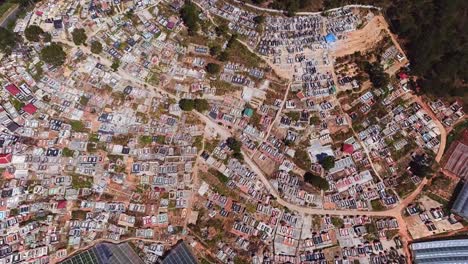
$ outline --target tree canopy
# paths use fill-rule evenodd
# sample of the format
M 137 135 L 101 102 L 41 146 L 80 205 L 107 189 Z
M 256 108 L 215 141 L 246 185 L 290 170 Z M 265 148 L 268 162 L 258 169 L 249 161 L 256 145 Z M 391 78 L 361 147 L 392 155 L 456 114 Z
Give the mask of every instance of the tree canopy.
M 467 21 L 468 6 L 465 0 L 437 1 L 416 0 L 397 0 L 392 2 L 386 10 L 386 15 L 390 20 L 392 30 L 407 41 L 405 45 L 411 64 L 412 71 L 419 77 L 418 82 L 423 92 L 439 96 L 464 96 L 466 105 L 468 98 L 467 98 L 468 58 L 467 38 L 468 34 L 466 25 Z
M 116 72 L 120 66 L 120 60 L 116 59 L 115 59 L 112 64 L 111 67 L 112 68 L 114 72 Z
M 240 152 L 242 144 L 242 143 L 233 137 L 228 137 L 226 141 L 227 146 L 235 152 Z
M 72 32 L 72 38 L 75 45 L 80 45 L 85 44 L 86 40 L 87 40 L 87 36 L 84 29 L 82 28 L 75 28 Z
M 197 7 L 194 3 L 190 1 L 186 1 L 180 11 L 180 15 L 185 25 L 188 29 L 189 34 L 191 35 L 195 35 L 199 28 L 199 11 Z
M 329 170 L 335 166 L 335 158 L 332 156 L 328 156 L 324 158 L 320 161 L 320 163 L 325 170 Z
M 323 178 L 319 176 L 314 175 L 312 172 L 306 172 L 304 175 L 304 181 L 312 185 L 313 186 L 318 188 L 322 190 L 328 190 L 329 188 L 329 186 L 328 181 Z
M 226 143 L 228 146 L 233 152 L 233 158 L 240 160 L 244 160 L 243 154 L 241 152 L 242 142 L 239 141 L 233 137 L 229 137 L 228 139 L 227 137 Z
M 253 21 L 259 24 L 263 24 L 265 20 L 265 17 L 263 15 L 259 15 L 255 17 L 254 16 Z
M 221 46 L 217 45 L 214 45 L 210 47 L 210 55 L 215 56 L 217 56 L 221 51 Z
M 195 110 L 199 112 L 203 112 L 209 110 L 209 103 L 204 99 L 193 99 L 195 100 L 189 99 L 181 99 L 179 102 L 179 107 L 184 111 L 191 111 L 195 109 Z
M 40 36 L 45 33 L 44 32 L 42 28 L 36 25 L 31 25 L 27 27 L 24 32 L 25 38 L 29 41 L 36 42 L 40 41 Z
M 101 43 L 97 41 L 93 41 L 91 44 L 91 52 L 97 54 L 101 53 L 103 48 Z
M 385 88 L 389 83 L 390 79 L 389 75 L 385 72 L 382 65 L 378 62 L 371 63 L 367 62 L 364 65 L 364 69 L 369 76 L 369 78 L 375 88 Z
M 50 45 L 45 47 L 41 50 L 40 55 L 41 59 L 48 64 L 55 66 L 60 66 L 64 63 L 66 58 L 66 54 L 63 50 L 62 46 L 60 44 L 56 43 L 51 43 Z
M 218 74 L 220 72 L 221 68 L 221 66 L 219 64 L 215 63 L 208 63 L 206 67 L 206 71 L 211 74 L 214 75 Z
M 7 53 L 10 53 L 11 51 L 14 47 L 16 43 L 16 37 L 14 33 L 2 27 L 0 27 L 0 51 Z

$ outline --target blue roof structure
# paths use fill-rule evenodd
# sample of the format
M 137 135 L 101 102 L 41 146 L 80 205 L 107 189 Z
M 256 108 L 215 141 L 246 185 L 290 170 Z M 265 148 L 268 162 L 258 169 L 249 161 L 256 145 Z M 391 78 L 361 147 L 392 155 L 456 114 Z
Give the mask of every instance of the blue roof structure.
M 326 35 L 325 39 L 327 43 L 332 43 L 337 41 L 337 40 L 336 36 L 332 33 L 330 33 Z

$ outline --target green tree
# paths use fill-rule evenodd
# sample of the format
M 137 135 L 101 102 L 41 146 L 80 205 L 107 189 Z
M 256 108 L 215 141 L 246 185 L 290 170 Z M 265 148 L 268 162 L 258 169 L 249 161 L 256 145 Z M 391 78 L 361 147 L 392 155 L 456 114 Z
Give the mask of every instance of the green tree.
M 93 41 L 91 44 L 91 52 L 96 54 L 100 54 L 101 53 L 103 48 L 101 43 L 97 41 Z
M 195 109 L 195 110 L 199 112 L 203 112 L 209 110 L 209 103 L 204 99 L 197 99 L 193 100 L 189 99 L 181 99 L 179 102 L 179 107 L 184 111 L 191 111 Z
M 72 120 L 74 121 L 70 121 L 70 123 L 72 131 L 77 132 L 87 132 L 86 126 L 85 126 L 83 122 L 76 120 Z
M 335 166 L 335 158 L 332 156 L 328 156 L 326 157 L 320 161 L 320 163 L 324 169 L 328 171 L 329 170 Z
M 63 50 L 61 45 L 57 43 L 51 43 L 50 45 L 45 47 L 41 50 L 40 55 L 41 59 L 48 64 L 55 66 L 60 66 L 64 63 L 66 58 L 66 54 Z
M 69 149 L 70 148 L 66 148 L 66 147 L 62 149 L 62 156 L 67 157 L 73 157 L 74 153 L 74 151 Z
M 139 142 L 140 144 L 145 146 L 151 144 L 153 141 L 151 136 L 145 135 L 143 135 L 139 137 Z
M 87 36 L 84 29 L 82 28 L 75 28 L 72 32 L 72 36 L 73 42 L 77 45 L 85 44 L 86 40 L 87 40 Z
M 233 137 L 229 137 L 228 139 L 227 137 L 226 143 L 229 148 L 233 150 L 233 152 L 240 152 L 242 144 L 241 142 L 237 140 Z
M 229 39 L 226 45 L 227 50 L 228 49 L 232 47 L 237 40 L 238 39 L 238 35 L 236 34 L 232 34 Z
M 111 67 L 114 72 L 116 72 L 120 66 L 120 60 L 116 59 L 115 59 L 112 64 Z
M 263 24 L 265 20 L 265 17 L 262 15 L 260 15 L 255 17 L 254 16 L 253 21 L 259 24 Z
M 210 47 L 210 55 L 214 56 L 218 56 L 221 51 L 221 47 L 218 45 L 214 45 Z
M 227 51 L 223 51 L 219 54 L 218 59 L 219 60 L 224 62 L 229 60 L 229 53 Z
M 206 71 L 210 74 L 215 75 L 219 73 L 221 69 L 221 66 L 219 64 L 215 63 L 208 63 L 206 66 Z
M 229 30 L 228 25 L 224 23 L 222 23 L 222 24 L 216 27 L 215 30 L 217 35 L 219 36 L 223 36 L 228 34 Z
M 191 35 L 195 35 L 199 28 L 199 11 L 195 4 L 194 3 L 190 1 L 186 1 L 180 11 L 180 15 L 185 25 L 188 29 L 189 34 Z
M 133 17 L 134 13 L 134 9 L 131 9 L 125 13 L 125 17 L 129 19 L 131 19 Z
M 203 112 L 209 110 L 210 107 L 208 101 L 204 99 L 195 99 L 194 102 L 194 108 L 199 112 Z
M 45 33 L 44 32 L 42 28 L 36 25 L 31 25 L 27 27 L 24 32 L 25 38 L 29 41 L 36 42 L 40 41 L 40 36 Z
M 369 78 L 375 88 L 386 88 L 389 83 L 390 79 L 388 74 L 383 70 L 383 66 L 378 62 L 371 63 L 367 62 L 366 61 L 364 68 L 364 69 L 369 76 Z
M 179 102 L 179 107 L 184 111 L 191 111 L 195 108 L 194 101 L 189 99 L 181 99 Z
M 43 32 L 43 36 L 42 34 L 44 42 L 47 43 L 52 41 L 52 37 L 50 33 L 46 32 L 44 34 Z
M 310 172 L 306 172 L 304 175 L 304 181 L 312 185 L 313 186 L 318 188 L 322 190 L 327 190 L 329 189 L 329 185 L 327 181 L 323 178 L 319 176 L 317 176 Z
M 0 27 L 0 51 L 4 52 L 5 53 L 11 53 L 11 51 L 14 47 L 16 43 L 16 35 L 12 32 L 2 27 Z

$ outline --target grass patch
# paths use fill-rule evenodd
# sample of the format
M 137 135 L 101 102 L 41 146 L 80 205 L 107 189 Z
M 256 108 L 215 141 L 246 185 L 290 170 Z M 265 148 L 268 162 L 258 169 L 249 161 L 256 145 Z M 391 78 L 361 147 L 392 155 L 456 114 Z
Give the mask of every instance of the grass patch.
M 81 96 L 79 102 L 81 105 L 86 106 L 88 103 L 89 102 L 89 98 L 85 96 Z
M 385 210 L 385 208 L 381 202 L 381 201 L 377 199 L 378 200 L 372 200 L 371 203 L 372 208 L 376 211 L 381 211 Z
M 447 142 L 446 147 L 444 153 L 449 149 L 451 144 L 461 136 L 461 134 L 464 130 L 464 129 L 468 128 L 468 120 L 465 120 L 465 121 L 455 126 L 454 127 L 447 137 Z
M 139 137 L 139 143 L 144 146 L 151 144 L 153 141 L 152 142 L 152 137 L 147 135 L 143 135 Z
M 84 220 L 86 218 L 87 212 L 82 210 L 75 210 L 71 212 L 71 218 L 77 220 Z
M 76 120 L 72 120 L 74 121 L 70 121 L 70 123 L 72 131 L 77 132 L 87 132 L 87 130 L 83 122 Z
M 341 228 L 344 224 L 344 222 L 342 218 L 340 217 L 331 217 L 331 221 L 334 226 L 339 228 L 340 226 Z
M 205 146 L 204 150 L 210 153 L 214 151 L 215 148 L 219 145 L 220 141 L 221 140 L 214 139 L 212 140 L 206 140 L 205 142 Z
M 24 107 L 25 103 L 21 101 L 19 101 L 19 100 L 15 98 L 11 98 L 11 102 L 14 107 L 18 112 L 20 110 Z
M 85 176 L 86 175 L 74 174 L 69 175 L 72 177 L 72 186 L 74 189 L 87 188 L 91 188 L 92 186 L 92 181 L 91 177 Z
M 203 147 L 203 136 L 196 136 L 192 139 L 194 140 L 193 147 L 194 145 L 197 149 L 197 151 L 200 151 Z
M 262 59 L 257 55 L 251 52 L 250 50 L 237 40 L 236 40 L 234 41 L 233 41 L 231 46 L 226 50 L 228 54 L 228 60 L 236 63 L 240 63 L 243 64 L 248 67 L 258 67 L 262 63 Z
M 15 5 L 15 4 L 11 2 L 6 2 L 0 5 L 0 18 L 11 8 Z
M 234 92 L 239 91 L 242 89 L 240 86 L 236 86 L 228 82 L 221 80 L 217 79 L 215 80 L 211 80 L 210 83 L 211 87 L 217 88 L 216 89 L 216 95 L 223 95 Z
M 399 197 L 404 198 L 413 192 L 417 187 L 410 179 L 406 179 L 406 180 L 400 183 L 399 184 L 397 190 Z
M 62 149 L 62 156 L 67 157 L 73 157 L 74 153 L 74 151 L 69 149 L 70 148 L 66 148 L 66 147 Z
M 216 176 L 217 179 L 221 182 L 225 184 L 229 181 L 229 178 L 222 173 L 212 168 L 210 168 L 209 171 L 212 175 Z
M 396 236 L 399 232 L 399 230 L 398 229 L 394 229 L 392 230 L 386 230 L 385 233 L 386 239 L 389 240 Z
M 307 171 L 308 170 L 309 170 L 311 166 L 311 162 L 308 155 L 307 151 L 306 151 L 302 149 L 297 149 L 295 155 L 293 159 L 294 163 L 300 168 Z

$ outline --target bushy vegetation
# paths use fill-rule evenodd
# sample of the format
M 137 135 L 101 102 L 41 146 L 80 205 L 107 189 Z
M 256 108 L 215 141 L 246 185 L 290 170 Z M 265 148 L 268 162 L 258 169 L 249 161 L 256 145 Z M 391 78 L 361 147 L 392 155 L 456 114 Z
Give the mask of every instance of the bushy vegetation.
M 97 41 L 93 41 L 91 44 L 91 52 L 95 54 L 97 54 L 101 53 L 103 48 L 101 43 Z
M 76 120 L 72 120 L 74 121 L 70 121 L 70 123 L 72 131 L 77 132 L 87 132 L 86 126 L 85 126 L 83 122 Z
M 332 156 L 328 156 L 324 158 L 320 161 L 320 163 L 325 170 L 329 170 L 335 166 L 335 158 Z
M 440 97 L 459 96 L 463 98 L 466 105 L 468 98 L 466 81 L 468 76 L 468 50 L 466 46 L 467 28 L 466 30 L 468 6 L 464 0 L 439 1 L 433 0 L 324 0 L 324 9 L 334 8 L 348 4 L 370 4 L 382 7 L 385 14 L 390 23 L 392 31 L 405 40 L 403 44 L 411 63 L 412 72 L 419 77 L 418 81 L 422 92 Z
M 321 177 L 313 174 L 312 172 L 306 172 L 304 175 L 304 181 L 321 190 L 328 190 L 329 188 L 329 186 L 328 181 Z
M 221 69 L 221 66 L 219 64 L 215 63 L 208 63 L 206 66 L 206 71 L 210 74 L 215 75 L 219 73 Z
M 386 88 L 390 81 L 389 73 L 388 75 L 384 70 L 382 65 L 378 62 L 371 63 L 367 62 L 364 64 L 364 68 L 365 72 L 369 75 L 369 78 L 375 88 Z
M 147 135 L 143 135 L 139 137 L 139 143 L 144 146 L 151 144 L 153 141 L 152 137 Z
M 40 36 L 45 33 L 44 32 L 42 28 L 36 25 L 31 25 L 27 27 L 24 32 L 25 38 L 29 41 L 36 42 L 40 41 Z
M 196 5 L 192 2 L 188 0 L 187 0 L 183 6 L 180 11 L 180 15 L 185 25 L 188 29 L 189 36 L 190 35 L 195 35 L 197 32 L 199 28 L 199 11 Z
M 69 149 L 70 148 L 66 148 L 66 147 L 62 149 L 62 156 L 67 157 L 73 157 L 74 153 L 74 151 Z
M 195 100 L 189 99 L 181 99 L 179 102 L 179 104 L 180 108 L 184 111 L 191 111 L 195 109 L 195 110 L 199 112 L 203 112 L 209 110 L 209 103 L 204 99 L 193 99 Z
M 392 28 L 397 34 L 409 41 L 406 46 L 411 62 L 411 67 L 415 74 L 421 77 L 420 84 L 423 91 L 439 96 L 466 96 L 466 82 L 468 75 L 468 50 L 466 46 L 467 41 L 466 37 L 468 33 L 466 29 L 468 6 L 464 0 L 439 1 L 417 0 L 400 0 L 393 1 L 391 6 L 387 9 L 386 13 L 391 22 Z
M 243 160 L 244 158 L 241 152 L 242 142 L 239 141 L 233 137 L 229 137 L 228 139 L 227 137 L 226 143 L 228 146 L 233 152 L 233 158 L 240 160 Z
M 302 9 L 304 9 L 313 4 L 313 0 L 273 0 L 269 5 L 270 8 L 281 10 L 284 10 L 288 16 L 292 16 L 298 11 Z M 255 4 L 262 4 L 268 1 L 264 0 L 253 0 L 251 1 Z
M 111 66 L 111 67 L 114 72 L 116 72 L 120 66 L 120 62 L 117 58 L 116 60 L 114 60 Z
M 87 40 L 87 36 L 84 29 L 80 28 L 75 28 L 72 32 L 72 38 L 75 45 L 80 45 L 85 44 L 86 40 Z
M 13 32 L 2 27 L 0 27 L 0 52 L 3 52 L 9 54 L 14 47 L 16 43 L 15 38 L 16 40 L 16 36 Z
M 296 149 L 296 151 L 293 160 L 296 165 L 300 168 L 304 170 L 310 170 L 311 166 L 311 162 L 307 152 L 306 150 L 302 149 L 298 148 L 300 149 Z
M 57 43 L 53 43 L 48 46 L 45 47 L 41 50 L 40 55 L 41 59 L 48 64 L 58 67 L 64 64 L 66 58 L 66 54 L 63 50 L 62 46 Z

